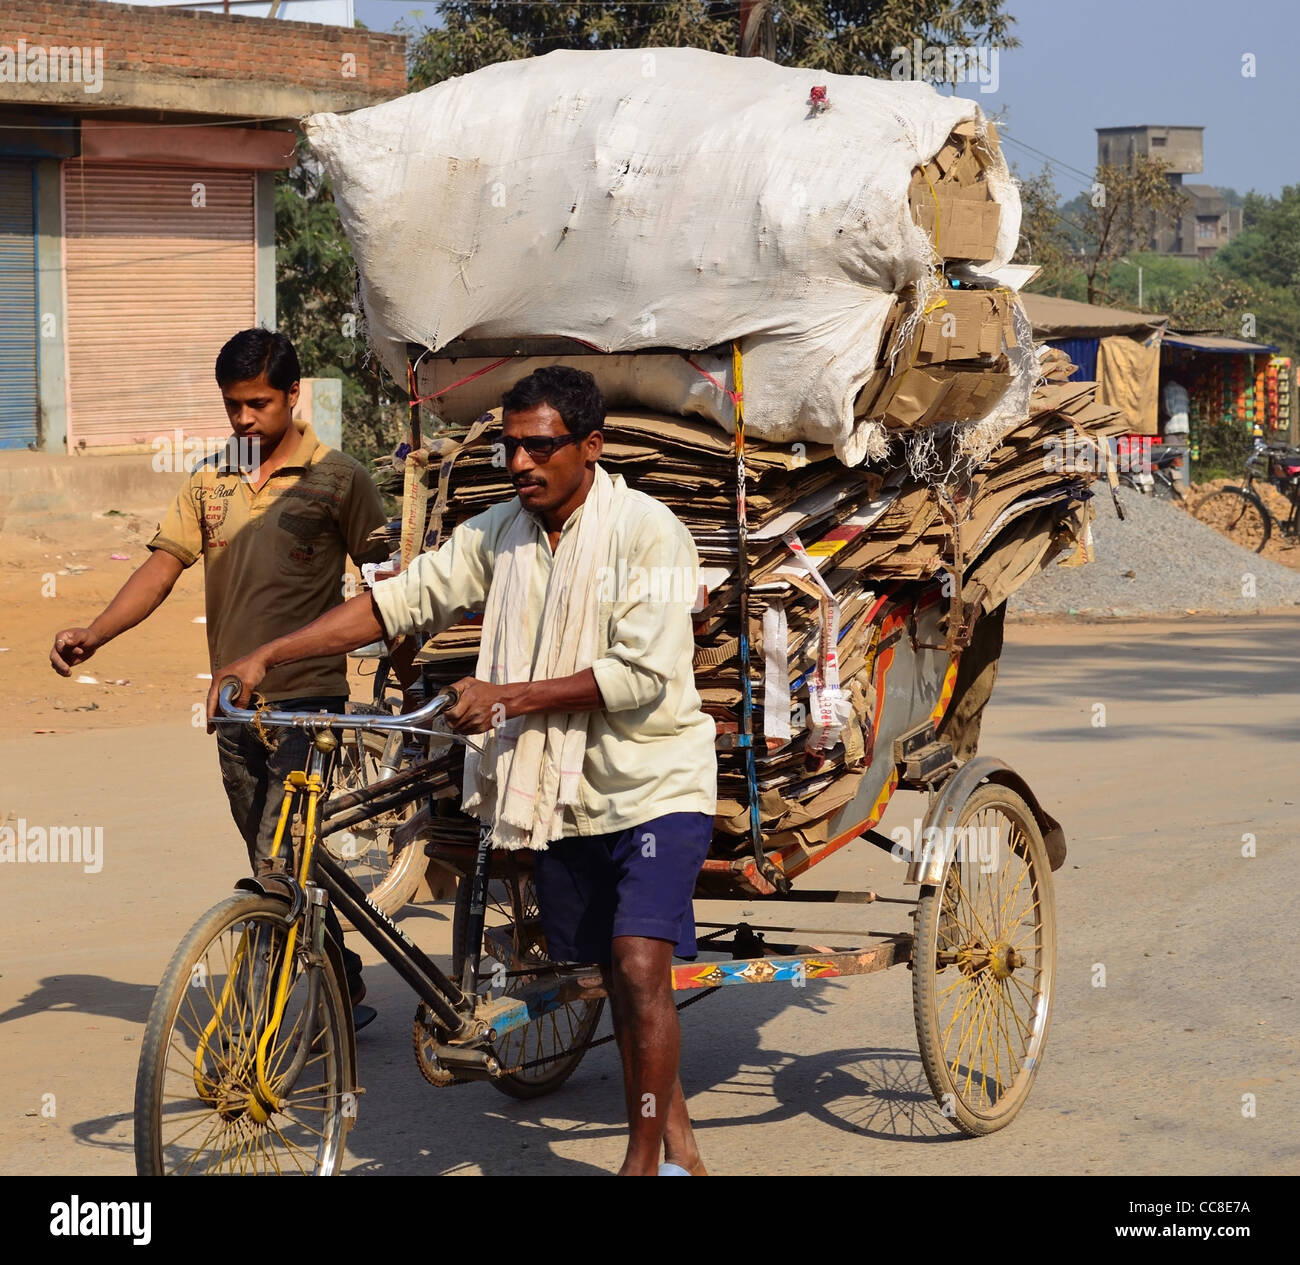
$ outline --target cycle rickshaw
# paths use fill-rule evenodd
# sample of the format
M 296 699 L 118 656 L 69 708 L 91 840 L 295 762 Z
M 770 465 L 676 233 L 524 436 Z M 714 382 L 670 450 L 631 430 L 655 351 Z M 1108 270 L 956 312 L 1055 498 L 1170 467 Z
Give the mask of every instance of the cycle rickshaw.
M 206 913 L 179 946 L 155 996 L 141 1052 L 135 1099 L 135 1153 L 140 1173 L 336 1173 L 358 1108 L 359 1069 L 339 947 L 325 931 L 327 902 L 381 954 L 417 996 L 413 1052 L 422 1075 L 434 1086 L 482 1080 L 515 1097 L 530 1098 L 558 1090 L 594 1042 L 606 991 L 599 967 L 548 961 L 526 854 L 493 852 L 490 835 L 458 812 L 457 748 L 436 720 L 451 698 L 444 690 L 403 716 L 365 712 L 336 715 L 235 709 L 227 686 L 221 697 L 227 722 L 303 727 L 314 735 L 308 768 L 291 776 L 280 823 L 277 869 L 238 881 L 235 893 Z M 1047 1041 L 1056 969 L 1055 913 L 1051 874 L 1065 859 L 1064 834 L 1019 774 L 997 759 L 976 755 L 960 763 L 942 731 L 945 716 L 962 689 L 962 642 L 942 633 L 943 585 L 933 580 L 883 585 L 863 614 L 872 639 L 867 677 L 874 695 L 863 770 L 852 795 L 826 819 L 815 844 L 781 842 L 758 821 L 745 844 L 715 848 L 698 878 L 697 897 L 734 903 L 857 906 L 883 901 L 909 906 L 912 929 L 845 944 L 841 932 L 797 933 L 734 919 L 701 925 L 699 960 L 672 966 L 672 984 L 689 1002 L 722 988 L 765 983 L 806 984 L 908 966 L 921 1062 L 943 1116 L 967 1135 L 987 1134 L 1008 1124 L 1026 1101 Z M 410 810 L 396 832 L 458 878 L 451 966 L 446 970 L 417 946 L 350 876 L 330 842 L 379 817 Z M 897 867 L 899 894 L 819 889 L 806 881 L 820 863 L 858 839 L 900 856 L 900 844 L 877 830 L 892 795 L 903 786 L 929 795 L 922 831 Z M 394 735 L 422 743 L 421 753 L 370 786 L 328 796 L 330 762 L 345 735 Z

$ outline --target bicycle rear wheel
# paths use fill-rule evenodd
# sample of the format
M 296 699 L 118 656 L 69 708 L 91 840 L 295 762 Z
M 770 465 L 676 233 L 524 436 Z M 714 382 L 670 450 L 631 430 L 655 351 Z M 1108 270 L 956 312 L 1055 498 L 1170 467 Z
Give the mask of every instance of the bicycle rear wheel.
M 1271 523 L 1268 513 L 1254 495 L 1238 488 L 1223 488 L 1201 499 L 1193 510 L 1193 517 L 1212 527 L 1242 547 L 1255 552 L 1261 552 L 1270 537 Z
M 977 789 L 962 808 L 950 846 L 953 853 L 938 884 L 924 887 L 917 907 L 912 996 L 920 1053 L 928 1081 L 944 1115 L 968 1135 L 984 1135 L 1006 1126 L 1023 1106 L 1041 1063 L 1049 1027 L 1056 966 L 1056 923 L 1049 862 L 1039 827 L 1024 800 L 1006 787 L 990 783 Z
M 291 1174 L 337 1174 L 355 1105 L 348 1031 L 350 1015 L 332 965 L 307 969 L 296 952 L 282 1021 L 266 1048 L 264 1063 L 274 1102 L 268 1107 L 257 1092 L 256 1049 L 267 1028 L 288 937 L 282 902 L 261 895 L 236 893 L 204 914 L 177 948 L 154 997 L 142 1045 L 135 1092 L 134 1133 L 138 1175 Z

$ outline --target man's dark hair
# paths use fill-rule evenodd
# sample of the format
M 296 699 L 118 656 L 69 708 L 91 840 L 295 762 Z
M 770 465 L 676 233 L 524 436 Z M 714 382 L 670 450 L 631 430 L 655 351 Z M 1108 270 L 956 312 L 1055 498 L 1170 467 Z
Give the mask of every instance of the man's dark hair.
M 605 402 L 593 376 L 587 372 L 566 366 L 547 366 L 539 369 L 518 381 L 502 396 L 502 414 L 524 411 L 546 404 L 557 412 L 569 432 L 583 438 L 603 428 L 606 414 Z
M 223 346 L 216 360 L 215 373 L 218 384 L 223 387 L 239 382 L 255 379 L 264 374 L 272 387 L 286 393 L 301 377 L 301 368 L 296 351 L 290 339 L 282 333 L 261 328 L 251 328 L 240 331 Z

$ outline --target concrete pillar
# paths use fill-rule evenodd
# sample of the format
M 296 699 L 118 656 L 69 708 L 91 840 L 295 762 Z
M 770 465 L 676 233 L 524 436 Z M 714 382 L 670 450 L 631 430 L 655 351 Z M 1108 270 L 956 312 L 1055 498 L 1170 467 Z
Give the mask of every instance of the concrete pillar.
M 255 173 L 256 292 L 256 324 L 271 330 L 277 329 L 276 292 L 275 206 L 274 192 L 276 172 L 263 170 Z
M 60 159 L 43 159 L 36 162 L 37 296 L 38 342 L 38 399 L 37 442 L 42 451 L 63 454 L 67 452 L 66 320 L 64 302 L 64 267 L 62 195 L 62 165 Z
M 321 444 L 342 451 L 342 383 L 340 379 L 324 378 L 303 378 L 300 383 L 300 396 L 294 415 L 311 425 Z

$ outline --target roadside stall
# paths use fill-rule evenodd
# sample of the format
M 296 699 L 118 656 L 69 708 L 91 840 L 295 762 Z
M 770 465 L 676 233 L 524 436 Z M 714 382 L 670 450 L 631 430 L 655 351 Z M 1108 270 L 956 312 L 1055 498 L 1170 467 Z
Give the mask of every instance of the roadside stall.
M 1293 387 L 1290 358 L 1276 355 L 1277 346 L 1220 336 L 1168 332 L 1165 337 L 1161 358 L 1161 383 L 1177 383 L 1186 393 L 1188 405 L 1189 443 L 1192 461 L 1200 459 L 1205 428 L 1220 425 L 1241 433 L 1242 439 L 1261 438 L 1268 442 L 1293 440 L 1291 411 Z
M 1165 316 L 1114 309 L 1063 298 L 1030 293 L 1022 298 L 1036 338 L 1063 351 L 1076 364 L 1075 380 L 1096 381 L 1098 401 L 1120 410 L 1126 422 L 1125 433 L 1115 439 L 1119 468 L 1139 481 L 1148 479 L 1152 444 L 1165 442 L 1186 447 L 1185 434 L 1173 429 L 1165 439 L 1167 415 L 1160 409 L 1160 345 L 1169 319 Z

